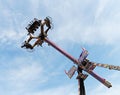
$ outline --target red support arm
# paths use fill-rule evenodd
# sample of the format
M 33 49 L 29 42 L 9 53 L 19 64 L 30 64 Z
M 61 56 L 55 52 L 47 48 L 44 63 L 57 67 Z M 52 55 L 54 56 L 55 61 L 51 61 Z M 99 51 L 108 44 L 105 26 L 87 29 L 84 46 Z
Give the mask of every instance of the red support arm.
M 69 54 L 62 49 L 57 46 L 56 44 L 49 40 L 50 39 L 45 38 L 44 41 L 49 44 L 53 47 L 64 55 L 69 59 L 75 63 L 77 66 L 79 64 L 78 60 L 77 60 Z M 85 69 L 85 67 L 80 65 L 79 67 L 91 75 L 99 81 L 109 88 L 113 86 L 107 81 L 96 74 L 91 70 L 89 70 Z
M 53 47 L 64 55 L 69 59 L 76 64 L 78 64 L 78 60 L 77 60 L 69 54 L 62 49 L 57 46 L 56 44 L 49 40 L 50 39 L 45 38 L 44 41 L 51 45 Z

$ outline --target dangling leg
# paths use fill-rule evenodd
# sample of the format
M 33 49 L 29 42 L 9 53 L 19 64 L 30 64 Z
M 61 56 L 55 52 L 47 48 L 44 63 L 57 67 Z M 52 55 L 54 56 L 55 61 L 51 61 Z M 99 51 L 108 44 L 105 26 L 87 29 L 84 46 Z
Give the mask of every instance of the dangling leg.
M 46 28 L 45 35 L 47 38 L 47 33 L 50 28 L 48 28 L 47 30 Z
M 29 43 L 32 39 L 33 38 L 31 34 L 29 34 L 30 36 L 28 40 L 23 43 L 25 44 L 21 46 L 21 48 L 26 47 L 28 49 L 33 49 L 32 45 Z
M 43 41 L 39 38 L 33 45 L 32 47 L 34 48 L 37 44 L 38 45 L 42 46 Z
M 21 48 L 25 47 L 27 49 L 33 49 L 32 45 L 28 43 L 27 43 L 25 40 L 24 45 L 21 46 Z
M 28 40 L 27 41 L 28 44 L 32 39 L 33 38 L 31 34 L 29 34 L 30 36 Z

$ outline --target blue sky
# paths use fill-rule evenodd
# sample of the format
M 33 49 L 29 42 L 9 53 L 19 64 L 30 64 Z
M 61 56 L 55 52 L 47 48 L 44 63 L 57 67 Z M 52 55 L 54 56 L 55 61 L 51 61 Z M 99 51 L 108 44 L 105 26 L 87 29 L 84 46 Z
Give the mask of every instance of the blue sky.
M 78 94 L 78 87 L 76 77 L 77 73 L 71 80 L 65 75 L 64 70 L 68 70 L 74 64 L 66 58 L 61 54 L 51 47 L 44 43 L 43 47 L 36 47 L 34 52 L 30 53 L 25 50 L 20 48 L 21 44 L 25 40 L 27 32 L 25 28 L 28 24 L 34 18 L 43 19 L 47 16 L 52 17 L 53 24 L 54 26 L 53 30 L 49 30 L 49 38 L 58 45 L 69 53 L 76 58 L 78 58 L 81 52 L 81 47 L 85 47 L 89 52 L 88 58 L 93 61 L 101 63 L 105 63 L 117 65 L 120 65 L 120 60 L 119 62 L 120 54 L 120 43 L 119 45 L 120 39 L 120 0 L 18 0 L 1 0 L 0 3 L 0 47 L 0 94 L 3 95 L 49 95 L 47 94 L 56 95 L 74 95 Z M 97 67 L 94 71 L 111 82 L 113 87 L 109 89 L 90 76 L 85 81 L 87 95 L 119 95 L 120 83 L 119 79 L 120 79 L 120 71 L 109 71 L 109 70 Z

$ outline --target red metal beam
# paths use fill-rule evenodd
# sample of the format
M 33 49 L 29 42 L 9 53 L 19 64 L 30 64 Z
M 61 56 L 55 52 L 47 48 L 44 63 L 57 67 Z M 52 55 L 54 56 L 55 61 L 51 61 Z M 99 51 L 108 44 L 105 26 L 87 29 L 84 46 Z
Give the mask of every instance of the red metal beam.
M 64 55 L 69 59 L 75 63 L 77 66 L 79 64 L 78 60 L 73 57 L 69 54 L 59 47 L 54 43 L 48 39 L 46 38 L 45 37 L 44 41 L 53 47 Z M 113 86 L 107 81 L 103 78 L 102 78 L 96 74 L 91 70 L 86 70 L 85 67 L 80 65 L 79 67 L 91 75 L 99 81 L 109 88 Z

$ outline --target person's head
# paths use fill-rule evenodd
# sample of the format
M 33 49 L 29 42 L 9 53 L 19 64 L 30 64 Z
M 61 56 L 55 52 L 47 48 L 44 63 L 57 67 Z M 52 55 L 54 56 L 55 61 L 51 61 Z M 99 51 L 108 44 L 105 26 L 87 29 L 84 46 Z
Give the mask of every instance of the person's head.
M 44 20 L 47 27 L 51 28 L 51 22 L 49 17 L 46 17 Z

